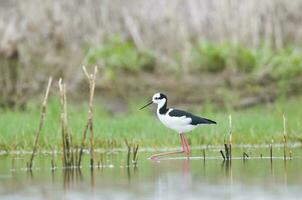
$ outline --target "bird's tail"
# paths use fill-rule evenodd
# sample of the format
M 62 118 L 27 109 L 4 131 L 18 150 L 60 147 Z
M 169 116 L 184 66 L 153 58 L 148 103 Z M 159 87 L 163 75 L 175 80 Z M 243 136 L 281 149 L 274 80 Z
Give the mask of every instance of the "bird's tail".
M 198 123 L 203 124 L 218 124 L 214 121 L 209 119 L 204 118 L 200 118 L 200 122 Z

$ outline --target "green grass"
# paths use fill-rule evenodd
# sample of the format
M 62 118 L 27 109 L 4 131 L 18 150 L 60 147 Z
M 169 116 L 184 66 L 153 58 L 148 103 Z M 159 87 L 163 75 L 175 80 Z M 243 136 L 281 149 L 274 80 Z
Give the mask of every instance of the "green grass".
M 200 41 L 194 43 L 189 51 L 187 67 L 191 73 L 203 73 L 207 72 L 212 73 L 219 73 L 226 70 L 237 71 L 249 75 L 253 78 L 256 74 L 258 78 L 262 75 L 278 81 L 287 80 L 298 77 L 302 74 L 302 49 L 294 45 L 288 45 L 281 49 L 275 49 L 266 42 L 256 48 L 252 48 L 240 43 L 224 42 L 218 43 L 206 41 Z M 85 58 L 84 63 L 88 65 L 96 65 L 103 66 L 105 76 L 110 79 L 114 79 L 118 74 L 127 72 L 136 73 L 143 71 L 153 71 L 156 67 L 158 71 L 168 71 L 173 68 L 178 72 L 183 72 L 178 68 L 174 68 L 165 64 L 162 66 L 154 54 L 152 50 L 148 49 L 142 50 L 138 50 L 132 41 L 124 40 L 118 35 L 114 35 L 105 42 L 100 44 L 89 44 L 84 49 Z M 179 54 L 173 55 L 175 61 L 182 65 Z
M 233 123 L 233 141 L 237 144 L 249 144 L 270 143 L 272 138 L 277 143 L 281 143 L 283 128 L 282 114 L 285 113 L 288 122 L 287 127 L 288 127 L 289 141 L 294 142 L 299 141 L 302 137 L 302 126 L 301 122 L 302 118 L 302 98 L 300 97 L 286 101 L 281 100 L 271 105 L 262 105 L 248 109 L 235 111 L 219 110 L 208 105 L 190 110 L 197 114 L 217 121 L 219 124 L 212 126 L 206 126 L 198 128 L 188 135 L 189 139 L 193 145 L 222 144 L 225 136 L 228 132 L 228 115 L 232 113 Z M 114 117 L 105 112 L 103 108 L 99 105 L 95 107 L 94 129 L 95 133 L 95 141 L 96 147 L 120 147 L 124 146 L 124 138 L 131 142 L 139 143 L 141 147 L 161 147 L 166 146 L 170 147 L 179 145 L 177 134 L 163 126 L 157 119 L 151 108 L 141 111 L 137 110 L 136 104 L 131 104 L 129 113 L 122 116 Z M 2 110 L 0 117 L 0 149 L 13 150 L 29 150 L 32 148 L 35 132 L 38 125 L 40 110 L 40 106 L 34 103 L 30 103 L 26 111 L 18 111 Z M 45 123 L 39 144 L 42 149 L 60 148 L 61 144 L 61 138 L 59 118 L 59 105 L 57 101 L 51 100 L 49 104 Z M 87 104 L 79 104 L 69 105 L 69 127 L 72 132 L 74 142 L 78 144 L 80 140 L 86 120 L 87 112 Z
M 255 74 L 264 73 L 269 77 L 276 80 L 288 80 L 288 79 L 301 76 L 302 70 L 302 49 L 294 46 L 288 46 L 279 50 L 275 50 L 268 45 L 264 44 L 256 48 L 250 48 L 242 44 L 231 43 L 229 42 L 218 43 L 204 42 L 199 42 L 199 43 L 192 48 L 191 53 L 189 68 L 205 72 L 220 72 L 226 69 L 230 69 L 235 70 L 249 74 L 253 77 Z
M 108 41 L 101 44 L 95 45 L 88 45 L 88 47 L 85 51 L 85 55 L 84 62 L 89 65 L 96 65 L 104 67 L 104 71 L 106 78 L 111 79 L 115 79 L 118 72 L 128 72 L 134 73 L 140 70 L 151 70 L 155 63 L 155 58 L 152 54 L 150 50 L 139 51 L 132 42 L 123 40 L 117 35 L 113 35 Z

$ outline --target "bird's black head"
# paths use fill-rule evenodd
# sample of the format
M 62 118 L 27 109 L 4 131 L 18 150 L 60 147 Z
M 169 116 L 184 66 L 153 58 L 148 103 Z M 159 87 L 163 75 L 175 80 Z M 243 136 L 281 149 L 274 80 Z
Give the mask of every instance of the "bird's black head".
M 157 104 L 161 107 L 167 103 L 167 96 L 165 94 L 161 93 L 155 93 L 153 96 L 151 101 L 141 108 L 142 109 L 152 104 L 153 103 Z
M 167 101 L 167 96 L 165 94 L 161 93 L 157 93 L 153 95 L 152 99 L 153 103 L 158 103 L 164 101 L 164 100 Z

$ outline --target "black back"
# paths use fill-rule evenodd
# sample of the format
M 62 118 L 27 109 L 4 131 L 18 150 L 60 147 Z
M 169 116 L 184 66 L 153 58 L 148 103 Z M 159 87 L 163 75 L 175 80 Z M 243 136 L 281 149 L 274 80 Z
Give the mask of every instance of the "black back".
M 191 125 L 206 124 L 216 124 L 216 122 L 209 119 L 204 118 L 196 116 L 188 112 L 176 109 L 173 109 L 172 111 L 168 113 L 170 115 L 168 116 L 175 117 L 179 117 L 186 116 L 187 118 L 191 118 L 192 120 Z

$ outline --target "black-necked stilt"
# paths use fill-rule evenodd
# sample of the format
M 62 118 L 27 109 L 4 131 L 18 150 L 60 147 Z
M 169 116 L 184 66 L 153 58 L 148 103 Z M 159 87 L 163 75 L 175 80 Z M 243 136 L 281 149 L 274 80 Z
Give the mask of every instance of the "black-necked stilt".
M 191 131 L 197 127 L 202 124 L 216 124 L 216 122 L 208 119 L 196 116 L 188 112 L 176 109 L 171 108 L 167 108 L 167 96 L 161 93 L 157 93 L 155 94 L 154 94 L 151 101 L 141 108 L 139 109 L 142 109 L 152 104 L 153 103 L 157 104 L 157 115 L 160 121 L 167 127 L 179 133 L 180 137 L 180 142 L 182 147 L 182 151 L 169 152 L 157 154 L 151 156 L 150 159 L 154 159 L 160 156 L 167 155 L 169 155 L 179 153 L 186 153 L 189 158 L 190 154 L 190 150 L 185 134 L 186 133 Z

